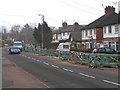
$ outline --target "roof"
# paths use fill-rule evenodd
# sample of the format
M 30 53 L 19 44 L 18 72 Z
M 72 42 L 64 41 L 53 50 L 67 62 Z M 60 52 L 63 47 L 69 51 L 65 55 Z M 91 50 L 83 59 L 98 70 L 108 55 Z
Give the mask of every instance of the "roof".
M 69 25 L 66 27 L 61 27 L 57 30 L 56 30 L 52 33 L 58 33 L 69 32 L 76 31 L 74 29 L 74 25 Z M 84 25 L 79 25 L 78 28 L 79 28 L 78 31 L 81 31 L 81 29 L 83 26 Z
M 99 28 L 104 26 L 111 25 L 118 24 L 118 14 L 114 12 L 112 12 L 106 15 L 104 15 L 99 18 L 86 26 L 81 29 L 82 30 L 88 29 Z

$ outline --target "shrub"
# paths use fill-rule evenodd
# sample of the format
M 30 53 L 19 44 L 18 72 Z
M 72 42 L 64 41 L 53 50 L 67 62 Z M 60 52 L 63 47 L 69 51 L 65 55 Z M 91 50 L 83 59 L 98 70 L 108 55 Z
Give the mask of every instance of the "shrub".
M 115 52 L 115 54 L 120 54 L 120 51 L 116 51 L 118 52 Z

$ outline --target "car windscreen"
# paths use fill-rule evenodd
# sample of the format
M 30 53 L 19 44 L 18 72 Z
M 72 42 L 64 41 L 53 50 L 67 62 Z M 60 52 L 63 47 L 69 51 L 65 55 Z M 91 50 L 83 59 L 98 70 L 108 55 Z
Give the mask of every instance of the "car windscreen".
M 115 50 L 114 49 L 106 48 L 106 51 L 109 52 L 114 52 Z
M 23 44 L 19 43 L 14 43 L 14 46 L 21 46 Z
M 63 45 L 64 50 L 65 49 L 69 49 L 69 45 Z

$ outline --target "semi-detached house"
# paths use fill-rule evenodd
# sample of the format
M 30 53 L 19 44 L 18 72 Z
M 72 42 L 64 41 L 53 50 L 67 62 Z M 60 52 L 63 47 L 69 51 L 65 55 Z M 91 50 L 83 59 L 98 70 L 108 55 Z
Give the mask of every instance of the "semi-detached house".
M 84 25 L 80 25 L 76 22 L 72 25 L 67 25 L 67 22 L 63 22 L 62 25 L 62 27 L 61 27 L 57 30 L 53 32 L 53 38 L 52 43 L 56 43 L 65 42 L 70 42 L 74 41 L 77 42 L 81 42 L 82 38 L 81 37 L 81 30 L 80 30 L 83 26 Z
M 102 16 L 96 20 L 86 26 L 82 28 L 82 42 L 86 47 L 87 48 L 94 48 L 98 47 L 96 48 L 103 47 L 108 47 L 112 48 L 116 50 L 120 50 L 120 23 L 118 23 L 118 18 L 119 14 L 115 13 L 115 8 L 110 6 L 109 6 L 105 8 L 105 15 Z

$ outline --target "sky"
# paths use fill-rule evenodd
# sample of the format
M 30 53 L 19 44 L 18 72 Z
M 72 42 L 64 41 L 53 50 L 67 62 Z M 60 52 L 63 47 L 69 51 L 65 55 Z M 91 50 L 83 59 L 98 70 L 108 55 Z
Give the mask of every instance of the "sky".
M 49 27 L 53 26 L 57 28 L 62 26 L 62 22 L 66 21 L 68 24 L 69 25 L 73 25 L 75 21 L 76 22 L 77 22 L 81 25 L 86 25 L 90 23 L 103 15 L 104 15 L 104 8 L 109 5 L 112 6 L 114 6 L 116 8 L 116 12 L 118 12 L 118 3 L 116 3 L 120 1 L 120 0 L 0 0 L 0 27 L 5 26 L 8 30 L 13 25 L 19 25 L 23 26 L 27 23 L 34 26 L 38 25 L 38 23 L 42 23 L 41 15 L 40 17 L 39 14 L 44 15 L 44 19 L 48 24 Z

